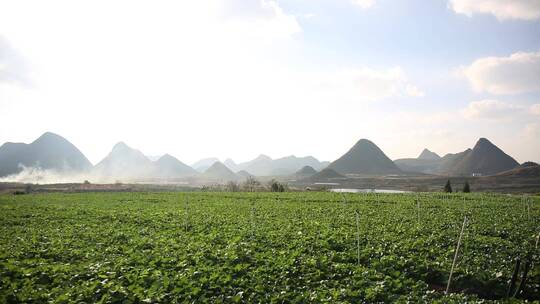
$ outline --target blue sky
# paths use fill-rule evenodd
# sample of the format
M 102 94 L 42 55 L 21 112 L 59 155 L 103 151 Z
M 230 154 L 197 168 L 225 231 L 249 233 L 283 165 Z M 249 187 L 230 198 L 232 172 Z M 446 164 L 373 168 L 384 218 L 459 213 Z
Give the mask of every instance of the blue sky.
M 361 138 L 371 139 L 392 158 L 416 157 L 425 146 L 440 154 L 460 151 L 473 146 L 478 137 L 486 137 L 520 161 L 540 161 L 540 1 L 536 0 L 278 0 L 212 0 L 191 2 L 179 1 L 67 1 L 0 1 L 0 111 L 4 114 L 0 124 L 0 143 L 11 141 L 30 142 L 46 131 L 58 132 L 73 142 L 95 163 L 105 156 L 116 142 L 123 141 L 149 155 L 169 153 L 188 163 L 207 156 L 230 157 L 239 162 L 251 159 L 262 153 L 275 157 L 312 155 L 323 160 L 334 160 Z
M 518 52 L 538 52 L 540 48 L 540 21 L 511 20 L 501 21 L 491 14 L 484 14 L 471 17 L 456 13 L 448 7 L 448 1 L 424 1 L 420 0 L 392 1 L 379 0 L 371 9 L 352 8 L 349 1 L 298 1 L 282 1 L 284 9 L 300 15 L 313 14 L 312 18 L 298 18 L 304 32 L 301 38 L 309 52 L 312 61 L 325 65 L 347 65 L 384 67 L 389 66 L 400 66 L 406 70 L 415 83 L 425 84 L 430 89 L 430 99 L 444 99 L 439 102 L 426 101 L 423 106 L 437 108 L 448 106 L 450 108 L 468 103 L 468 99 L 478 97 L 486 98 L 485 95 L 472 94 L 468 88 L 449 88 L 447 72 L 461 65 L 467 65 L 479 58 L 491 56 L 506 56 Z M 539 101 L 539 93 L 520 96 L 531 102 Z

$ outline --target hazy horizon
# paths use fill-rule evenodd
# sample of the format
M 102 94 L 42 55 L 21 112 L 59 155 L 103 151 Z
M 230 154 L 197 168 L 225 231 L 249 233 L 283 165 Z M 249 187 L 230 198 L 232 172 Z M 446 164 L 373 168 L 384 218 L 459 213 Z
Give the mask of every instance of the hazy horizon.
M 253 160 L 263 155 L 269 157 L 274 160 L 291 156 L 299 157 L 299 158 L 311 156 L 316 158 L 319 162 L 332 162 L 341 156 L 351 148 L 357 141 L 352 142 L 350 147 L 345 150 L 340 152 L 334 159 L 321 159 L 316 156 L 316 153 L 301 155 L 290 154 L 275 156 L 269 155 L 265 153 L 260 153 L 250 158 L 239 160 L 232 157 L 219 157 L 211 155 L 197 158 L 192 161 L 186 161 L 173 154 L 166 152 L 159 155 L 149 155 L 139 148 L 131 146 L 130 144 L 123 141 L 120 141 L 114 144 L 123 143 L 131 148 L 139 151 L 145 155 L 150 161 L 156 161 L 165 154 L 168 154 L 176 158 L 182 162 L 192 167 L 197 162 L 215 158 L 222 163 L 229 159 L 233 160 L 237 164 L 245 163 Z M 476 143 L 475 141 L 474 143 L 460 151 L 455 151 L 439 153 L 426 147 L 426 149 L 437 154 L 442 157 L 449 153 L 453 154 L 461 152 L 467 149 L 472 149 Z M 114 147 L 113 145 L 110 151 L 94 163 L 89 157 L 89 160 L 93 166 L 97 165 L 100 162 L 111 152 Z M 402 158 L 417 158 L 423 151 L 423 149 L 415 155 L 408 156 Z M 26 144 L 30 144 L 33 140 L 28 142 L 23 142 Z M 88 157 L 83 150 L 80 151 L 87 157 Z M 389 157 L 390 159 L 395 160 L 398 158 Z M 505 147 L 500 147 L 504 152 Z M 69 138 L 65 139 L 73 143 Z M 380 146 L 379 148 L 384 152 L 384 150 Z M 518 161 L 518 162 L 522 163 L 527 161 Z M 61 136 L 61 134 L 56 134 Z
M 320 161 L 334 161 L 362 138 L 372 140 L 392 159 L 417 157 L 425 147 L 441 156 L 473 147 L 479 137 L 485 137 L 519 162 L 531 161 L 540 162 L 540 2 L 533 0 L 448 0 L 429 1 L 351 0 L 214 0 L 190 2 L 104 1 L 81 2 L 53 1 L 0 1 L 0 142 L 31 142 L 47 131 L 59 134 L 77 146 L 94 165 L 103 159 L 117 142 L 123 142 L 147 155 L 170 154 L 189 165 L 205 157 L 231 158 L 238 163 L 252 160 L 261 153 L 277 159 L 289 155 L 316 157 Z

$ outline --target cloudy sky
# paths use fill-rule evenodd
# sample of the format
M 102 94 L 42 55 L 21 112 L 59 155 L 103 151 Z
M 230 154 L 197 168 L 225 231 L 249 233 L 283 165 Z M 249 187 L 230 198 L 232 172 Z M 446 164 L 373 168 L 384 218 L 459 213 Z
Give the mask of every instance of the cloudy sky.
M 440 154 L 460 151 L 473 146 L 479 137 L 486 137 L 520 161 L 540 161 L 540 0 L 287 0 L 115 1 L 0 0 L 0 141 L 30 142 L 46 131 L 58 132 L 79 147 L 94 164 L 102 159 L 119 140 L 150 155 L 171 154 L 188 163 L 210 156 L 245 161 L 264 153 L 272 157 L 312 155 L 323 160 L 335 160 L 360 138 L 371 139 L 392 158 L 415 157 L 426 147 Z

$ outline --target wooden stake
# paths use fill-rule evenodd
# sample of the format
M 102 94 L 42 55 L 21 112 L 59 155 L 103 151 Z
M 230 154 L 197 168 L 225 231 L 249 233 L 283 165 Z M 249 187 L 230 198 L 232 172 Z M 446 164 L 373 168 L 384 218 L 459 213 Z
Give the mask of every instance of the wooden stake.
M 525 287 L 525 285 L 527 281 L 527 276 L 531 266 L 532 265 L 531 256 L 529 256 L 527 261 L 525 263 L 524 269 L 521 278 L 520 283 L 514 293 L 512 297 L 514 297 L 514 298 L 519 295 L 519 294 Z
M 357 249 L 357 265 L 360 265 L 360 239 L 359 222 L 359 213 L 356 209 L 355 213 L 356 217 L 356 231 Z
M 185 200 L 185 229 L 186 233 L 188 231 L 189 221 L 189 215 L 188 202 L 188 198 L 186 195 Z
M 417 222 L 419 225 L 420 221 L 420 204 L 418 200 L 417 201 Z
M 451 282 L 455 266 L 457 259 L 458 254 L 461 243 L 462 238 L 463 234 L 467 221 L 467 216 L 465 216 L 464 219 L 459 237 L 458 242 L 456 247 L 452 265 L 448 281 L 445 293 L 448 294 L 451 284 Z
M 516 282 L 518 275 L 520 267 L 520 258 L 516 259 L 516 263 L 515 267 L 511 280 L 507 293 L 506 297 L 509 298 L 512 292 L 512 291 L 515 287 Z
M 251 203 L 251 235 L 252 239 L 254 237 L 255 223 L 255 204 L 253 200 Z
M 530 220 L 530 199 L 528 199 L 527 202 L 527 218 L 529 222 Z

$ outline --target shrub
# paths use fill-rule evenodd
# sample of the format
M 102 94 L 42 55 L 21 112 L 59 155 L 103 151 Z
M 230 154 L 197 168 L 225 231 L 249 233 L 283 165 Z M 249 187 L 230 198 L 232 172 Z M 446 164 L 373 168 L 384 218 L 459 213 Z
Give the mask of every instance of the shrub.
M 272 179 L 269 184 L 270 186 L 270 191 L 273 192 L 285 192 L 285 186 L 274 179 Z
M 452 189 L 451 185 L 450 180 L 448 180 L 444 187 L 444 192 L 448 193 L 452 193 Z
M 469 181 L 465 181 L 464 187 L 463 188 L 463 192 L 465 193 L 469 193 L 471 192 L 469 183 L 467 182 Z
M 25 189 L 25 193 L 29 194 L 30 193 L 33 191 L 32 185 L 30 184 L 26 184 Z

